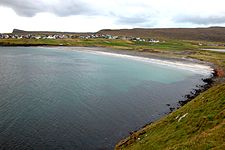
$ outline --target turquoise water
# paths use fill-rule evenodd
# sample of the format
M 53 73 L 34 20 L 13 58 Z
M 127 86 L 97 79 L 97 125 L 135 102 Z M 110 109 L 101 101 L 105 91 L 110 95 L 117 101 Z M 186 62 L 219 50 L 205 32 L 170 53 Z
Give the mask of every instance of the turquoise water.
M 168 103 L 175 108 L 179 100 L 184 100 L 183 96 L 191 91 L 195 86 L 204 84 L 201 79 L 205 76 L 190 71 L 148 63 L 130 59 L 78 51 L 72 51 L 65 48 L 17 47 L 0 47 L 0 149 L 106 149 L 112 149 L 114 144 L 134 130 L 136 130 L 145 124 L 159 118 L 169 112 Z

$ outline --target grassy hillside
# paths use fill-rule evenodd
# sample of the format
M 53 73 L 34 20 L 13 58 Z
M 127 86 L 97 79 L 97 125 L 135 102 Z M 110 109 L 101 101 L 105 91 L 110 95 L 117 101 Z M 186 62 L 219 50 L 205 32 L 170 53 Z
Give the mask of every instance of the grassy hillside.
M 201 94 L 193 100 L 183 107 L 160 120 L 131 135 L 130 137 L 121 142 L 117 145 L 116 149 L 138 150 L 150 150 L 165 149 L 169 150 L 176 149 L 204 150 L 213 148 L 220 150 L 225 149 L 225 83 L 216 86 Z
M 225 40 L 225 27 L 210 27 L 208 28 L 143 28 L 125 29 L 121 29 L 113 30 L 109 29 L 101 30 L 97 32 L 89 33 L 63 32 L 57 32 L 37 31 L 26 31 L 15 29 L 13 31 L 14 34 L 62 34 L 79 35 L 100 34 L 107 34 L 119 36 L 128 36 L 143 37 L 152 38 L 167 39 L 184 40 L 211 41 L 216 42 L 214 41 L 220 42 L 224 42 Z
M 109 30 L 102 30 L 97 33 L 104 34 L 127 36 L 134 36 L 145 37 L 158 38 L 162 39 L 164 38 L 168 39 L 187 40 L 193 40 L 213 41 L 224 42 L 225 40 L 225 28 L 221 27 L 212 27 L 208 28 L 160 28 L 154 28 L 156 29 L 146 28 L 127 29 Z

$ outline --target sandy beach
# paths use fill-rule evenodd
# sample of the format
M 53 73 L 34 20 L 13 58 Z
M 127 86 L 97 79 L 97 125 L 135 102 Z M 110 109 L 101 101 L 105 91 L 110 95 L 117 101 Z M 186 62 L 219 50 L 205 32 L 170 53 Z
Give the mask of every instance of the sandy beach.
M 122 57 L 126 59 L 131 59 L 148 63 L 161 65 L 175 68 L 180 69 L 191 71 L 198 74 L 204 75 L 208 77 L 209 77 L 213 74 L 214 70 L 212 66 L 212 64 L 193 59 L 179 58 L 169 58 L 157 56 L 148 53 L 142 52 L 133 51 L 125 50 L 117 50 L 108 48 L 88 47 L 58 47 L 61 49 L 67 49 L 76 51 L 80 51 L 94 54 L 99 55 L 103 55 L 115 57 Z

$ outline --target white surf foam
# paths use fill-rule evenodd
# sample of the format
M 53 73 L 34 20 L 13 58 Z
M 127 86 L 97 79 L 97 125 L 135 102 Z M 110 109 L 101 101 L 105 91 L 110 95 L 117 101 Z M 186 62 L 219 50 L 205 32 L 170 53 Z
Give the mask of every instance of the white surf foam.
M 213 68 L 207 65 L 195 63 L 178 61 L 165 60 L 150 58 L 145 57 L 135 56 L 124 54 L 113 53 L 100 51 L 95 51 L 93 48 L 93 50 L 90 48 L 86 48 L 81 50 L 72 48 L 72 50 L 83 52 L 85 52 L 98 55 L 104 55 L 116 57 L 120 57 L 134 60 L 139 61 L 145 62 L 148 63 L 155 64 L 163 66 L 166 66 L 179 69 L 185 70 L 193 72 L 197 74 L 203 75 L 209 77 L 211 76 L 213 72 Z

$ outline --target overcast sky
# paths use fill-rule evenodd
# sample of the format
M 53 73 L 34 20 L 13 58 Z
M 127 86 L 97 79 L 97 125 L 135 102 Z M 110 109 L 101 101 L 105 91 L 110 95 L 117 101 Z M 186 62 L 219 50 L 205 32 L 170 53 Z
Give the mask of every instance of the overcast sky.
M 0 0 L 0 32 L 10 32 L 15 28 L 26 30 L 39 31 L 69 31 L 74 32 L 97 31 L 101 29 L 133 28 L 138 27 L 150 28 L 167 27 L 196 27 L 219 26 L 225 26 L 225 0 Z

